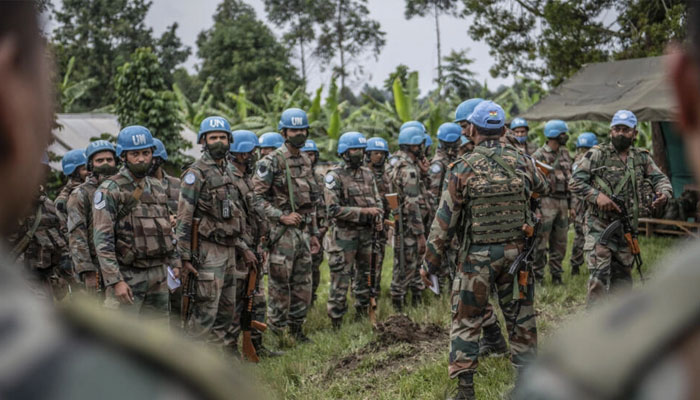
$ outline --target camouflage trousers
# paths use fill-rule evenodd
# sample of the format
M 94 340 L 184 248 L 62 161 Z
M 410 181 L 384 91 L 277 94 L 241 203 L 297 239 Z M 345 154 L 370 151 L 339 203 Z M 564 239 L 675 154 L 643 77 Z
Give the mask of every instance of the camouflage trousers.
M 401 250 L 400 239 L 397 232 L 395 236 L 394 251 L 394 263 L 392 279 L 390 290 L 392 298 L 403 301 L 410 288 L 414 296 L 419 296 L 421 292 L 425 287 L 420 277 L 419 271 L 421 259 L 418 252 L 417 237 L 407 234 L 404 235 L 403 257 L 405 261 L 405 265 L 401 267 Z
M 356 229 L 340 228 L 336 227 L 333 232 L 331 244 L 328 250 L 328 254 L 331 284 L 327 306 L 327 312 L 330 318 L 342 318 L 347 311 L 347 293 L 352 281 L 352 291 L 355 298 L 355 306 L 359 313 L 368 309 L 370 294 L 368 280 L 373 247 L 373 232 L 371 227 Z
M 157 321 L 157 323 L 168 324 L 169 310 L 169 295 L 167 286 L 165 265 L 156 267 L 142 268 L 120 267 L 120 271 L 125 283 L 127 283 L 131 290 L 133 295 L 133 304 L 120 304 L 118 300 L 114 297 L 114 287 L 107 287 L 104 304 L 106 308 L 123 310 L 128 313 L 137 315 L 141 318 Z
M 381 282 L 383 265 L 387 243 L 386 235 L 386 231 L 380 233 L 380 238 L 375 244 L 374 248 L 376 260 L 375 268 L 374 285 L 374 290 L 376 299 L 379 299 L 381 292 Z
M 170 327 L 173 332 L 179 332 L 182 327 L 182 318 L 181 314 L 182 306 L 182 287 L 179 287 L 173 291 L 169 292 L 170 316 Z
M 268 308 L 268 315 L 270 327 L 279 331 L 284 329 L 288 325 L 303 325 L 311 301 L 312 291 L 312 261 L 310 249 L 310 236 L 308 231 L 289 226 L 269 253 Z M 283 228 L 280 224 L 272 229 L 271 237 L 275 238 Z
M 234 277 L 235 257 L 235 249 L 231 246 L 225 246 L 202 240 L 199 247 L 199 262 L 196 292 L 190 318 L 187 322 L 186 332 L 188 336 L 219 346 L 227 347 L 232 345 L 231 340 L 227 338 L 227 333 L 232 322 L 235 304 L 235 281 Z
M 541 205 L 542 215 L 541 228 L 538 236 L 535 259 L 533 267 L 536 278 L 540 279 L 544 278 L 545 266 L 549 257 L 550 272 L 553 278 L 561 277 L 563 271 L 562 264 L 566 251 L 568 230 L 568 204 L 566 199 L 560 199 L 549 197 L 543 197 Z
M 586 245 L 585 249 L 589 272 L 589 278 L 587 292 L 587 302 L 589 306 L 600 300 L 610 292 L 626 289 L 632 287 L 632 273 L 634 258 L 626 244 L 617 246 L 617 250 L 614 250 L 597 242 L 595 238 L 590 235 L 586 237 Z
M 465 261 L 454 280 L 452 292 L 452 320 L 450 336 L 449 372 L 450 378 L 455 378 L 461 373 L 469 371 L 474 372 L 478 366 L 479 338 L 484 321 L 487 316 L 487 307 L 492 286 L 496 288 L 500 306 L 505 318 L 510 341 L 511 363 L 517 367 L 525 366 L 535 357 L 537 343 L 537 335 L 534 305 L 534 280 L 530 273 L 528 280 L 529 289 L 527 298 L 520 300 L 513 300 L 514 279 L 507 271 L 510 265 L 520 252 L 523 245 L 513 243 L 488 245 L 471 245 Z
M 583 265 L 584 261 L 584 249 L 583 251 L 585 240 L 584 229 L 583 223 L 575 220 L 574 225 L 574 231 L 575 231 L 570 262 L 572 269 L 578 268 Z
M 316 294 L 320 283 L 320 266 L 322 263 L 324 258 L 324 254 L 323 241 L 319 240 L 321 247 L 318 253 L 312 255 L 312 303 L 316 300 L 317 296 Z

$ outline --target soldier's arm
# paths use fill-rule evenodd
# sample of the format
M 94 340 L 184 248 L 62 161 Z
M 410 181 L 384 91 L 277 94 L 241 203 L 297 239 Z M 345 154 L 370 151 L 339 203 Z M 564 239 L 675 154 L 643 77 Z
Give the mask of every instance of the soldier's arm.
M 584 155 L 579 162 L 578 165 L 569 182 L 569 187 L 573 195 L 578 197 L 583 200 L 595 205 L 599 190 L 595 189 L 591 184 L 593 179 L 593 173 L 591 172 L 600 157 L 600 149 L 593 148 Z
M 673 199 L 673 191 L 671 183 L 669 179 L 658 167 L 650 155 L 646 152 L 647 163 L 645 173 L 646 175 L 651 181 L 655 192 L 664 194 L 668 199 Z
M 403 203 L 404 217 L 407 221 L 408 228 L 414 236 L 424 235 L 425 231 L 424 225 L 422 221 L 422 215 L 420 205 L 421 187 L 422 183 L 418 167 L 412 168 L 408 168 L 404 166 L 398 173 L 399 183 L 402 188 L 403 194 Z
M 431 194 L 434 201 L 433 207 L 437 207 L 440 200 L 440 189 L 442 185 L 444 175 L 443 166 L 437 161 L 432 163 L 430 167 L 428 172 L 429 180 L 429 187 L 428 189 Z
M 175 234 L 177 242 L 177 249 L 180 259 L 186 261 L 190 261 L 192 257 L 192 250 L 191 246 L 192 236 L 192 221 L 199 197 L 203 184 L 203 178 L 198 170 L 191 168 L 184 173 L 181 183 L 177 214 L 177 221 L 175 230 Z
M 275 207 L 270 198 L 271 196 L 271 189 L 276 171 L 273 161 L 272 155 L 268 155 L 257 163 L 256 172 L 252 179 L 254 191 L 258 199 L 262 205 L 266 215 L 270 222 L 277 223 L 279 219 L 284 213 L 279 208 Z
M 319 191 L 317 206 L 316 205 L 317 221 L 319 230 L 324 229 L 327 225 L 327 214 L 325 198 L 325 191 L 323 187 L 323 183 L 324 177 L 322 176 L 315 175 L 317 184 Z
M 424 266 L 427 267 L 429 273 L 435 274 L 441 269 L 442 261 L 446 247 L 450 246 L 452 237 L 459 226 L 463 208 L 464 201 L 463 194 L 463 187 L 470 172 L 464 163 L 458 163 L 449 174 L 446 188 L 442 193 L 436 215 L 432 222 L 429 235 L 427 241 L 427 248 Z M 470 221 L 465 221 L 465 226 L 469 226 Z
M 98 266 L 94 264 L 90 253 L 88 229 L 92 228 L 88 223 L 86 217 L 91 210 L 89 209 L 92 205 L 92 199 L 85 198 L 87 194 L 81 190 L 74 190 L 70 196 L 67 203 L 67 225 L 69 246 L 75 272 L 78 276 L 85 272 L 98 272 Z
M 381 209 L 382 211 L 381 216 L 383 216 L 385 211 L 385 207 L 383 201 L 383 199 L 379 191 L 375 181 L 374 182 L 374 178 L 372 181 L 373 191 L 375 197 L 375 201 L 376 207 Z
M 120 271 L 116 256 L 116 240 L 115 227 L 119 204 L 118 201 L 119 189 L 115 183 L 109 180 L 102 183 L 98 188 L 92 201 L 93 213 L 93 238 L 96 254 L 99 261 L 99 267 L 102 273 L 105 286 L 111 286 L 123 280 Z

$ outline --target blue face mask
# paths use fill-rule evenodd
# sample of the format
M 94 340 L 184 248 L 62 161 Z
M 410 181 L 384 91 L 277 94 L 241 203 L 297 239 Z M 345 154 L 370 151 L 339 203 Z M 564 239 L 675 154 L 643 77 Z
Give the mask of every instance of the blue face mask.
M 527 140 L 527 136 L 515 136 L 516 140 L 520 143 L 525 143 Z

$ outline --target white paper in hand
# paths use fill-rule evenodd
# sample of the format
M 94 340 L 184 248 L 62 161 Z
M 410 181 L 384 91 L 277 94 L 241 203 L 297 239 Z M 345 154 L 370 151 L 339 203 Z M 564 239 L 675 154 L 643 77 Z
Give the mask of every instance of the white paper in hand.
M 429 289 L 437 295 L 439 295 L 440 290 L 437 276 L 433 274 L 430 274 L 429 277 L 430 280 L 432 285 Z
M 171 291 L 176 289 L 181 286 L 181 282 L 180 279 L 176 278 L 172 269 L 169 265 L 167 271 L 167 283 L 168 287 Z

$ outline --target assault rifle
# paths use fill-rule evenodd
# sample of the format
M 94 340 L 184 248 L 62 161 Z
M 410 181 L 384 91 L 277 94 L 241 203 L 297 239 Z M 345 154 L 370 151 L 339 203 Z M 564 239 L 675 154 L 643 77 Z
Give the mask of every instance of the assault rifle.
M 183 325 L 185 329 L 190 318 L 196 294 L 196 290 L 197 276 L 189 271 L 185 271 L 183 279 L 181 318 Z M 198 270 L 200 265 L 199 260 L 199 235 L 198 230 L 200 222 L 200 219 L 194 218 L 192 222 L 191 258 L 191 262 L 194 268 Z
M 267 325 L 261 322 L 253 320 L 252 310 L 254 297 L 258 281 L 258 275 L 257 266 L 249 269 L 246 286 L 246 293 L 245 297 L 246 301 L 245 306 L 240 317 L 240 324 L 243 335 L 242 344 L 242 352 L 244 356 L 248 361 L 256 363 L 260 361 L 252 341 L 251 333 L 253 328 L 263 333 L 267 329 Z
M 370 266 L 368 278 L 368 283 L 370 296 L 369 305 L 369 319 L 373 326 L 376 326 L 376 315 L 375 310 L 377 306 L 376 299 L 375 280 L 377 264 L 377 246 L 378 236 L 381 232 L 374 229 L 372 243 L 372 249 L 370 262 Z M 382 216 L 378 216 L 374 219 L 382 218 Z
M 533 261 L 533 253 L 536 247 L 536 241 L 541 223 L 540 219 L 533 215 L 534 223 L 533 227 L 528 226 L 525 230 L 525 241 L 523 250 L 516 258 L 510 266 L 508 272 L 515 280 L 513 287 L 513 299 L 522 299 L 526 298 L 528 287 L 528 283 L 529 267 Z M 534 210 L 539 206 L 539 199 L 533 196 L 530 200 L 530 207 L 534 215 Z
M 644 277 L 641 268 L 643 264 L 639 243 L 637 238 L 638 234 L 637 230 L 633 228 L 632 222 L 632 218 L 629 213 L 623 199 L 617 195 L 611 195 L 610 198 L 620 209 L 619 218 L 614 221 L 609 225 L 605 229 L 602 233 L 599 241 L 601 245 L 607 246 L 614 235 L 621 234 L 628 246 L 634 258 L 634 263 L 639 273 L 641 280 L 644 281 Z

